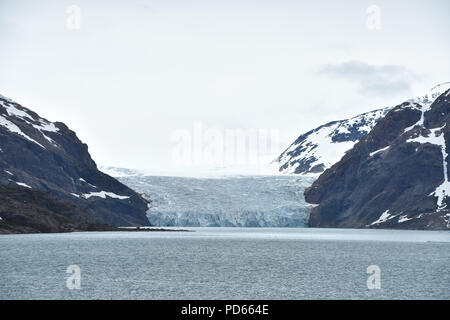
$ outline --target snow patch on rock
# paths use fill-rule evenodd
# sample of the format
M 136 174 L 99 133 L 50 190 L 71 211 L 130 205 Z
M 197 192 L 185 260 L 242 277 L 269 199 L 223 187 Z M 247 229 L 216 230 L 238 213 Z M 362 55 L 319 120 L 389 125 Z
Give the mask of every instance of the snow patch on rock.
M 386 211 L 382 213 L 380 217 L 375 221 L 370 224 L 370 225 L 374 225 L 378 224 L 383 223 L 395 217 L 395 215 L 393 215 L 389 214 L 389 210 L 386 210 Z
M 414 218 L 408 218 L 407 215 L 403 215 L 399 217 L 398 222 L 398 223 L 402 223 L 413 219 Z
M 371 153 L 370 152 L 370 157 L 372 157 L 377 154 L 387 150 L 391 147 L 389 146 L 382 148 Z
M 32 189 L 32 187 L 24 183 L 20 182 L 16 182 L 17 185 L 28 188 Z
M 0 126 L 2 126 L 4 127 L 8 130 L 13 133 L 15 133 L 36 144 L 45 149 L 46 149 L 43 145 L 31 138 L 21 131 L 19 127 L 17 126 L 12 122 L 8 120 L 4 117 L 0 115 Z
M 443 176 L 444 180 L 442 184 L 437 187 L 434 192 L 429 195 L 437 197 L 437 205 L 439 210 L 445 209 L 446 205 L 444 202 L 445 198 L 450 195 L 450 184 L 448 176 L 447 167 L 448 163 L 447 162 L 448 152 L 447 154 L 445 140 L 443 129 L 445 126 L 441 128 L 432 129 L 429 136 L 420 136 L 407 140 L 407 142 L 415 142 L 423 144 L 428 143 L 436 145 L 440 148 L 442 155 Z
M 34 121 L 35 119 L 30 115 L 26 112 L 17 108 L 10 104 L 1 103 L 2 105 L 6 110 L 9 116 L 14 116 L 20 118 L 24 120 L 27 119 L 32 120 Z
M 124 196 L 118 195 L 112 192 L 101 191 L 99 192 L 92 192 L 87 194 L 83 194 L 82 196 L 87 199 L 91 198 L 92 197 L 99 197 L 105 199 L 108 197 L 123 200 L 131 198 L 128 196 Z

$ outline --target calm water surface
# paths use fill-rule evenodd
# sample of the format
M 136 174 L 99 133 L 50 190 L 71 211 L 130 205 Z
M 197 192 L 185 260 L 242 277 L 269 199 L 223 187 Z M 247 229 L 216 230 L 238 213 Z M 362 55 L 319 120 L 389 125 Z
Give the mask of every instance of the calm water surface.
M 0 235 L 0 299 L 361 299 L 450 299 L 450 232 L 328 229 L 282 228 L 192 228 L 193 232 L 103 232 L 58 234 Z M 68 265 L 78 265 L 81 269 L 81 290 L 69 290 L 66 286 Z M 367 288 L 367 268 L 371 265 L 377 265 L 381 270 L 381 290 L 371 290 Z

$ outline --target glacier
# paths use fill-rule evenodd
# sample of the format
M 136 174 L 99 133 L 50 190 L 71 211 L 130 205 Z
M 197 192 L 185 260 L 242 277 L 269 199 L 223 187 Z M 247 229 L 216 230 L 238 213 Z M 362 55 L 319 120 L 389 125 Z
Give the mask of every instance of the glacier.
M 310 186 L 316 177 L 310 176 L 281 175 L 269 176 L 227 176 L 219 178 L 197 178 L 160 176 L 118 175 L 116 178 L 151 201 L 147 215 L 151 224 L 155 226 L 212 227 L 224 226 L 229 227 L 305 227 L 308 220 L 310 210 L 314 206 L 304 201 L 303 191 Z

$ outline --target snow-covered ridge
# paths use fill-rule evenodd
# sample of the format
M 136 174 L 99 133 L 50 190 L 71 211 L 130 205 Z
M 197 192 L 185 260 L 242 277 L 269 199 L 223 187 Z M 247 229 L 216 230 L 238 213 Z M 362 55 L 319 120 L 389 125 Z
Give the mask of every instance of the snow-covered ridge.
M 365 113 L 346 120 L 336 121 L 330 122 L 306 133 L 302 135 L 275 160 L 279 164 L 280 172 L 291 174 L 309 174 L 314 173 L 319 174 L 339 161 L 345 154 L 349 150 L 364 136 L 369 133 L 379 120 L 381 120 L 393 107 L 380 109 Z M 450 88 L 450 82 L 445 82 L 434 87 L 425 95 L 412 99 L 408 100 L 404 108 L 414 108 L 422 111 L 422 117 L 418 122 L 405 130 L 407 132 L 415 127 L 419 125 L 423 125 L 424 115 L 430 108 L 432 103 L 442 94 Z M 381 152 L 387 149 L 377 150 Z
M 0 95 L 0 125 L 9 131 L 18 135 L 38 145 L 42 148 L 46 149 L 45 144 L 37 137 L 33 134 L 33 138 L 23 132 L 22 125 L 25 125 L 38 131 L 38 135 L 44 138 L 46 142 L 54 146 L 58 146 L 53 139 L 48 136 L 48 132 L 54 133 L 58 133 L 59 129 L 55 124 L 30 112 L 29 110 L 14 102 L 10 99 Z
M 2 126 L 6 128 L 9 131 L 13 133 L 15 133 L 32 142 L 36 144 L 45 149 L 45 147 L 41 144 L 27 135 L 16 125 L 12 122 L 7 119 L 1 115 L 0 116 L 0 126 Z
M 0 94 L 0 99 L 2 99 L 8 102 L 14 102 L 12 100 Z
M 280 165 L 280 171 L 284 173 L 309 174 L 322 172 L 340 160 L 347 150 L 351 149 L 357 142 L 373 128 L 380 119 L 386 115 L 390 108 L 376 110 L 359 115 L 349 119 L 338 121 L 333 121 L 308 132 L 302 135 L 285 151 L 280 156 L 277 160 Z
M 450 82 L 445 82 L 435 86 L 431 89 L 424 95 L 413 99 L 408 100 L 408 102 L 412 103 L 416 103 L 420 105 L 424 108 L 429 109 L 429 108 L 434 101 L 441 95 L 450 88 Z
M 409 104 L 404 107 L 407 108 L 411 108 L 420 110 L 422 114 L 420 119 L 416 123 L 409 127 L 404 130 L 405 133 L 413 129 L 418 126 L 423 127 L 424 123 L 424 116 L 426 112 L 430 110 L 433 102 L 441 95 L 446 91 L 450 89 L 450 82 L 445 82 L 434 87 L 424 96 L 409 100 Z

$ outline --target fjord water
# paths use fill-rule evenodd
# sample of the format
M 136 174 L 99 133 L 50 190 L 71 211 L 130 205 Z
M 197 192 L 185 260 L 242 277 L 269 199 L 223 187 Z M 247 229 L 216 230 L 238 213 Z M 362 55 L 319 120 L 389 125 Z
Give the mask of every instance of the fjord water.
M 360 299 L 450 299 L 450 232 L 428 231 L 368 230 L 288 228 L 192 228 L 190 232 L 99 232 L 56 234 L 0 235 L 0 299 Z M 69 265 L 78 265 L 81 270 L 81 289 L 69 290 L 65 283 L 69 276 L 66 272 Z M 367 266 L 376 265 L 380 268 L 381 289 L 367 289 Z

